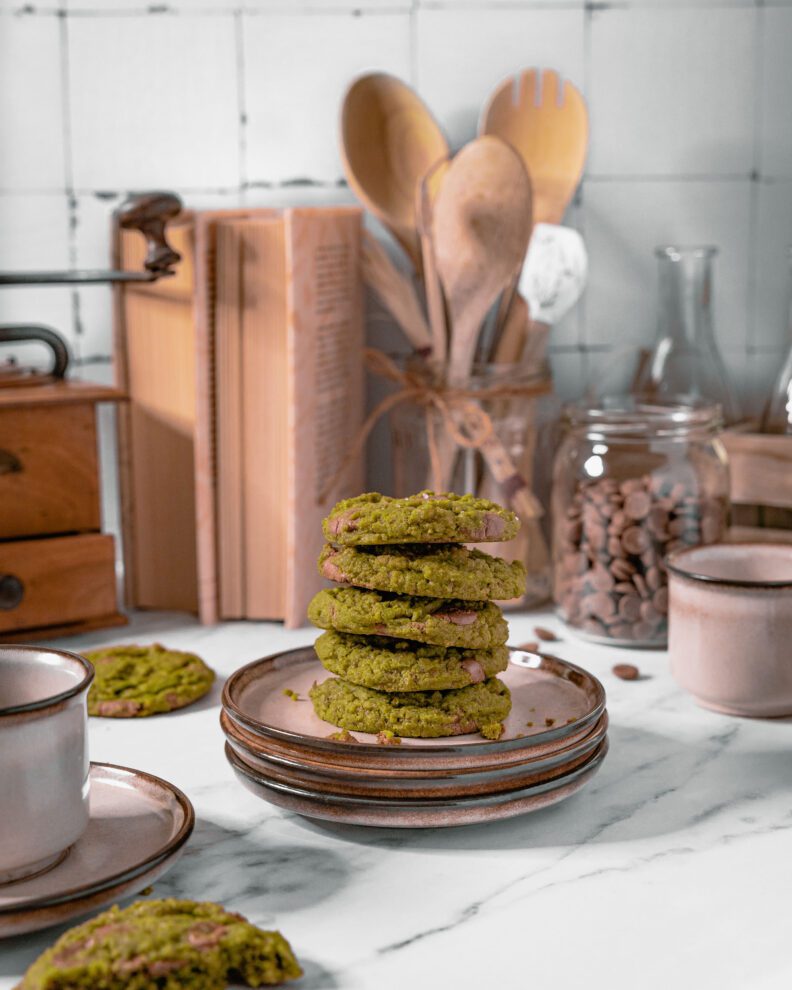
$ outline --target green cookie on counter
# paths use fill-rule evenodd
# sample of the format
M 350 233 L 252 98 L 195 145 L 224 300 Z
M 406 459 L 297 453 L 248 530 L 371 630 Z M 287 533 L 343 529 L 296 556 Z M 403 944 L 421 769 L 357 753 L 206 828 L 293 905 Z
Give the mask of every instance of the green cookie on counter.
M 504 644 L 508 637 L 508 626 L 499 608 L 492 603 L 393 595 L 389 593 L 355 588 L 336 588 L 319 591 L 308 607 L 308 617 L 312 623 L 322 628 L 363 635 L 379 635 L 449 647 L 453 646 L 477 649 L 490 649 Z
M 319 637 L 315 644 L 316 653 L 325 668 L 353 684 L 361 685 L 380 691 L 403 692 L 443 690 L 459 688 L 479 683 L 506 669 L 509 661 L 508 649 L 503 645 L 490 650 L 474 650 L 452 647 L 448 648 L 376 636 L 364 636 L 328 631 Z
M 324 521 L 322 529 L 328 542 L 348 546 L 412 543 L 473 543 L 509 540 L 516 536 L 521 523 L 515 513 L 483 498 L 451 493 L 437 494 L 427 491 L 404 498 L 394 498 L 375 493 L 368 493 L 339 502 Z
M 115 646 L 89 652 L 83 654 L 95 667 L 95 677 L 88 694 L 88 713 L 94 716 L 119 718 L 140 717 L 169 712 L 187 706 L 202 697 L 210 690 L 215 678 L 214 672 L 196 655 L 181 651 L 169 650 L 157 643 L 150 646 L 127 645 Z
M 429 545 L 407 545 L 393 546 L 334 547 L 326 544 L 319 557 L 319 571 L 325 577 L 335 582 L 382 591 L 414 596 L 461 599 L 467 601 L 505 600 L 520 597 L 525 591 L 525 568 L 521 561 L 507 562 L 477 550 L 449 544 Z
M 498 739 L 503 731 L 503 722 L 511 708 L 510 694 L 506 685 L 494 678 L 456 690 L 401 693 L 388 693 L 349 683 L 339 678 L 331 678 L 311 687 L 310 695 L 316 714 L 324 721 L 347 730 L 371 733 L 390 731 L 401 737 L 428 738 L 454 736 L 478 731 L 487 738 Z
M 89 921 L 66 932 L 32 964 L 16 990 L 202 990 L 225 990 L 231 979 L 241 978 L 251 987 L 278 985 L 303 975 L 288 942 L 277 932 L 261 931 L 241 916 L 212 903 L 168 899 L 151 901 L 139 901 L 122 910 L 115 906 Z

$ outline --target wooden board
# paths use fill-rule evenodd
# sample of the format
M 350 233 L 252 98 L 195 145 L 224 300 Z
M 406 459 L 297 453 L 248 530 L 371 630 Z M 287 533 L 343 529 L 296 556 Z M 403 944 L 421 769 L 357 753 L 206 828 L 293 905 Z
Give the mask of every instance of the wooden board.
M 75 532 L 98 531 L 100 527 L 100 503 L 95 410 L 93 404 L 83 402 L 77 405 L 51 406 L 0 407 L 0 452 L 7 470 L 0 472 L 0 539 Z
M 786 530 L 762 527 L 744 526 L 733 526 L 727 531 L 726 538 L 727 542 L 740 543 L 792 543 L 792 530 Z
M 34 405 L 39 406 L 61 405 L 73 403 L 122 401 L 125 397 L 123 390 L 70 379 L 59 382 L 35 385 L 0 386 L 0 409 Z
M 132 401 L 119 411 L 119 447 L 127 603 L 135 607 L 198 611 L 197 583 L 194 444 L 196 410 L 195 322 L 193 284 L 193 253 L 194 236 L 192 214 L 186 213 L 169 229 L 172 245 L 183 256 L 176 276 L 153 283 L 128 283 L 117 296 L 117 324 L 120 328 L 117 355 L 119 382 Z M 120 243 L 120 260 L 123 268 L 140 267 L 141 238 L 134 232 L 123 232 Z
M 792 508 L 792 436 L 751 433 L 741 429 L 726 430 L 721 436 L 729 457 L 731 499 L 732 503 Z
M 117 614 L 114 540 L 110 535 L 92 534 L 43 539 L 23 540 L 0 543 L 0 575 L 16 577 L 25 588 L 20 603 L 12 608 L 0 610 L 0 632 L 33 629 L 77 622 Z
M 14 632 L 4 631 L 2 635 L 4 642 L 9 643 L 17 642 L 21 643 L 45 640 L 49 641 L 79 635 L 97 630 L 127 625 L 129 620 L 126 616 L 120 613 L 111 614 L 84 621 L 44 627 L 32 630 L 28 629 Z

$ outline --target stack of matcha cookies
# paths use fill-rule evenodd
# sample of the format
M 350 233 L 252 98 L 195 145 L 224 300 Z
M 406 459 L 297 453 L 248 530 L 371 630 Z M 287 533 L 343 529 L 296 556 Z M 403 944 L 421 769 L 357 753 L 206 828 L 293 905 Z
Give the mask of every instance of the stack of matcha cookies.
M 321 575 L 344 586 L 317 593 L 307 611 L 312 623 L 327 630 L 316 642 L 316 652 L 323 666 L 337 676 L 314 686 L 310 693 L 314 708 L 321 719 L 347 730 L 410 737 L 443 737 L 479 731 L 488 738 L 498 738 L 511 705 L 508 688 L 495 676 L 508 667 L 507 624 L 493 600 L 519 597 L 524 592 L 525 572 L 521 562 L 508 563 L 464 544 L 509 540 L 516 535 L 520 522 L 515 514 L 487 500 L 470 496 L 425 492 L 399 500 L 371 493 L 338 503 L 324 522 L 325 545 L 318 561 Z

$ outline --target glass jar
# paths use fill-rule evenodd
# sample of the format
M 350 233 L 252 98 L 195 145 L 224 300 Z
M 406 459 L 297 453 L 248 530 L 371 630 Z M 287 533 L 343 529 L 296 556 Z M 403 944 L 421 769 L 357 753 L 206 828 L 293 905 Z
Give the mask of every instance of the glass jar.
M 783 434 L 792 435 L 792 246 L 786 251 L 790 273 L 788 296 L 787 319 L 788 337 L 790 347 L 763 413 L 761 430 L 766 433 Z
M 479 406 L 489 415 L 493 431 L 512 464 L 544 512 L 549 506 L 551 478 L 546 466 L 552 463 L 558 410 L 557 398 L 552 394 L 549 370 L 544 364 L 527 369 L 506 365 L 477 365 L 466 388 L 473 398 L 480 392 Z M 434 486 L 429 449 L 427 414 L 426 406 L 404 401 L 390 413 L 394 493 L 399 498 Z M 526 596 L 504 604 L 508 607 L 531 607 L 547 601 L 552 597 L 549 520 L 546 512 L 539 519 L 523 516 L 520 534 L 512 541 L 481 545 L 487 553 L 509 560 L 522 559 L 528 576 Z M 481 450 L 451 446 L 449 457 L 446 424 L 438 410 L 432 408 L 428 413 L 447 471 L 441 487 L 445 490 L 478 495 L 512 507 L 520 514 L 519 500 L 513 501 L 513 492 L 502 488 Z M 488 397 L 484 394 L 500 387 L 517 391 L 524 387 L 526 395 L 510 394 L 503 397 Z M 408 368 L 414 373 L 419 366 L 412 361 Z M 423 371 L 429 378 L 432 370 L 424 365 Z
M 729 521 L 729 478 L 726 454 L 718 435 L 721 422 L 720 407 L 658 404 L 637 398 L 621 397 L 603 401 L 598 408 L 574 406 L 565 409 L 566 433 L 555 458 L 552 493 L 554 596 L 560 618 L 587 638 L 616 645 L 663 646 L 667 638 L 668 592 L 665 555 L 684 546 L 720 541 Z
M 720 406 L 726 422 L 733 423 L 739 419 L 739 407 L 717 345 L 713 317 L 713 267 L 717 249 L 711 246 L 682 247 L 678 246 L 662 246 L 655 250 L 658 261 L 658 321 L 654 345 L 650 357 L 639 371 L 634 391 L 638 394 L 653 397 L 662 402 L 668 402 L 670 397 L 691 404 L 716 403 Z

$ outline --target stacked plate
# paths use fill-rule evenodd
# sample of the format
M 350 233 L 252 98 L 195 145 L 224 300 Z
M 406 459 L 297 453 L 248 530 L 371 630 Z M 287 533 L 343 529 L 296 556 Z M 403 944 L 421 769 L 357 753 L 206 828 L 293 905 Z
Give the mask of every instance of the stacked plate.
M 379 745 L 376 736 L 355 732 L 353 741 L 339 739 L 339 729 L 317 718 L 307 693 L 313 684 L 329 676 L 310 647 L 273 655 L 243 667 L 230 677 L 224 688 L 221 725 L 226 737 L 226 757 L 245 788 L 271 803 L 310 817 L 353 824 L 389 827 L 432 827 L 471 824 L 511 817 L 557 803 L 582 788 L 600 766 L 608 750 L 605 693 L 599 681 L 583 669 L 554 657 L 512 649 L 509 668 L 500 678 L 511 688 L 512 706 L 501 740 L 489 741 L 477 734 L 441 739 L 403 739 L 399 745 Z

